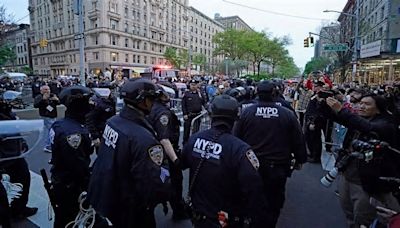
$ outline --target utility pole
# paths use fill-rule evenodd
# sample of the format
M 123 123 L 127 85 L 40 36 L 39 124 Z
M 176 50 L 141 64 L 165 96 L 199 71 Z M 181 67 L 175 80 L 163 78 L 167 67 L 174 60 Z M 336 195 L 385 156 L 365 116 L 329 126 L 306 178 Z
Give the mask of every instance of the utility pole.
M 352 60 L 353 64 L 352 73 L 352 82 L 354 82 L 356 78 L 357 68 L 357 61 L 358 57 L 357 52 L 359 41 L 359 11 L 360 1 L 358 0 L 356 0 L 356 4 L 355 21 L 355 31 L 354 44 L 354 48 Z
M 76 34 L 74 39 L 79 41 L 79 54 L 80 64 L 79 75 L 80 81 L 82 86 L 85 86 L 85 76 L 84 49 L 84 12 L 83 1 L 85 0 L 74 0 L 74 13 L 79 16 L 78 21 L 78 34 Z

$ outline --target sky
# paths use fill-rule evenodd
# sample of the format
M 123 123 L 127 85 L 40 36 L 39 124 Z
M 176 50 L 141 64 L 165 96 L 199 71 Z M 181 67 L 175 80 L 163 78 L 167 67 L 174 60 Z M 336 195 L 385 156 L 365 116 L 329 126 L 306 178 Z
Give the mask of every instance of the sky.
M 236 15 L 240 17 L 251 27 L 257 31 L 266 31 L 274 36 L 280 37 L 285 35 L 289 35 L 292 41 L 291 45 L 287 47 L 297 66 L 303 69 L 307 62 L 311 59 L 314 53 L 314 48 L 303 48 L 303 42 L 310 32 L 317 32 L 321 25 L 337 21 L 338 13 L 323 13 L 325 9 L 340 11 L 344 8 L 347 0 L 189 0 L 189 5 L 199 10 L 209 17 L 214 18 L 215 13 L 219 13 L 223 17 Z M 18 23 L 29 23 L 28 10 L 28 0 L 0 0 L 0 5 L 4 5 L 7 9 L 7 12 L 13 14 Z M 301 17 L 312 18 L 307 19 L 284 16 L 268 13 L 264 11 L 269 11 Z

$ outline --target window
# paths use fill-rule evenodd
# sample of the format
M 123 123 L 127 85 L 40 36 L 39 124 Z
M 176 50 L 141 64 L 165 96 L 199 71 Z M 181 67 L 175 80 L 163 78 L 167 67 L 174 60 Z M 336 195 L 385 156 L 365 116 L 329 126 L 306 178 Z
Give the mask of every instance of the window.
M 128 47 L 129 45 L 129 41 L 126 37 L 125 42 L 125 47 Z
M 141 56 L 139 54 L 137 57 L 137 63 L 140 63 Z
M 111 35 L 110 38 L 110 44 L 113 45 L 117 45 L 117 39 L 116 35 Z
M 113 62 L 118 61 L 118 53 L 114 52 L 111 52 L 111 61 L 115 61 Z
M 118 21 L 113 19 L 110 19 L 110 28 L 111 28 L 115 30 L 119 29 L 118 28 Z
M 136 63 L 136 55 L 133 55 L 132 62 L 135 63 Z
M 143 50 L 147 50 L 147 43 L 145 42 L 143 46 Z
M 125 32 L 128 32 L 128 22 L 125 22 L 124 29 Z
M 147 56 L 144 56 L 144 64 L 147 64 Z
M 114 13 L 117 13 L 117 9 L 118 7 L 117 3 L 113 2 L 110 2 L 109 5 L 109 10 Z
M 379 28 L 379 37 L 381 38 L 383 35 L 383 27 Z
M 382 6 L 381 9 L 381 20 L 383 20 L 385 16 L 385 6 Z
M 129 55 L 127 54 L 125 54 L 125 62 L 129 62 Z
M 93 58 L 96 60 L 100 59 L 99 58 L 99 52 L 93 52 Z
M 125 7 L 124 12 L 125 17 L 128 18 L 128 9 L 129 8 Z

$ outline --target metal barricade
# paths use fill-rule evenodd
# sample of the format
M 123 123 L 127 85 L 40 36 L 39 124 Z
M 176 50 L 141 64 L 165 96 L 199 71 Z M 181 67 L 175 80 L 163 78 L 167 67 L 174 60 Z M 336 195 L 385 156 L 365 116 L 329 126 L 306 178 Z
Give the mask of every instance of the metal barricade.
M 190 134 L 191 135 L 199 131 L 207 130 L 207 129 L 211 128 L 211 119 L 208 114 L 208 112 L 204 110 L 205 111 L 202 111 L 200 115 L 197 116 L 191 121 Z
M 175 114 L 178 116 L 179 120 L 182 116 L 183 118 L 182 105 L 182 99 L 172 98 L 174 99 L 170 99 L 170 109 L 175 112 Z

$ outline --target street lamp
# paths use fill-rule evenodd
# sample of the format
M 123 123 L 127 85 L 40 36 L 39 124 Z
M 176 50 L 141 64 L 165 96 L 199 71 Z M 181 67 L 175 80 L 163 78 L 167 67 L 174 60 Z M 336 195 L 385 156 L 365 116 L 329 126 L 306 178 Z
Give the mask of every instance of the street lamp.
M 352 79 L 353 83 L 355 80 L 357 69 L 357 57 L 358 59 L 357 53 L 357 49 L 359 36 L 358 32 L 359 34 L 359 1 L 356 1 L 357 6 L 356 7 L 356 14 L 352 14 L 344 12 L 332 10 L 325 10 L 322 12 L 331 12 L 338 13 L 351 17 L 355 18 L 355 27 L 354 48 L 352 58 L 353 65 L 352 72 Z

